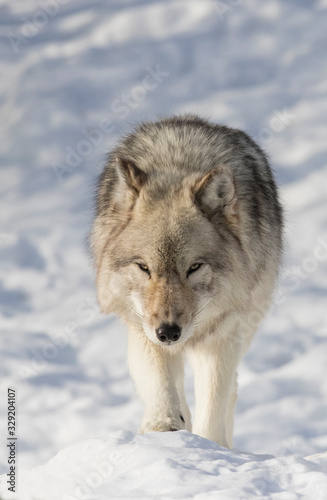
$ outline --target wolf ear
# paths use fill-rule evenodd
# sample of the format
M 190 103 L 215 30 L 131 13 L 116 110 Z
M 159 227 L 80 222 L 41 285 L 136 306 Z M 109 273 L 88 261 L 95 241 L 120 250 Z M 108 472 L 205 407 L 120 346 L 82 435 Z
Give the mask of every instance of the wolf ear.
M 205 213 L 212 216 L 218 209 L 222 209 L 228 219 L 232 222 L 236 222 L 238 211 L 238 203 L 235 185 L 234 177 L 230 169 L 227 166 L 223 165 L 217 168 L 212 170 L 201 178 L 196 180 L 192 187 L 192 192 L 195 204 Z
M 138 195 L 140 191 L 145 184 L 147 180 L 147 175 L 144 171 L 140 169 L 131 161 L 117 156 L 115 162 L 115 166 L 119 184 L 117 188 L 121 191 L 127 188 L 131 190 Z

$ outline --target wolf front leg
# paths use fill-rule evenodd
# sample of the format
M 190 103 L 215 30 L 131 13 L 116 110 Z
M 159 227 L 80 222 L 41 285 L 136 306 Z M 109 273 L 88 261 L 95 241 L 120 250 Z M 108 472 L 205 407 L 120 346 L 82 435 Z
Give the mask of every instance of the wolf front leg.
M 194 371 L 195 394 L 196 402 L 196 409 L 193 430 L 194 433 L 206 438 L 212 440 L 225 447 L 232 448 L 233 421 L 234 407 L 235 407 L 237 386 L 236 380 L 237 376 L 237 367 L 239 360 L 239 346 L 233 340 L 227 339 L 218 339 L 212 336 L 207 339 L 195 345 L 190 354 L 190 358 Z
M 184 394 L 184 364 L 181 356 L 172 354 L 167 350 L 151 342 L 142 332 L 130 328 L 128 342 L 128 362 L 131 375 L 134 380 L 138 392 L 145 405 L 145 411 L 140 432 L 159 431 L 173 431 L 183 429 L 191 430 L 191 418 Z

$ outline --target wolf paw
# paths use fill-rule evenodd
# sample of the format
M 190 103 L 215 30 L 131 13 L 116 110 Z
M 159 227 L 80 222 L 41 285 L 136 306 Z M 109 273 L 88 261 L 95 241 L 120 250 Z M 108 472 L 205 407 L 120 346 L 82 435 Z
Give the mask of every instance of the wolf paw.
M 141 427 L 140 432 L 143 433 L 154 431 L 161 432 L 177 431 L 180 430 L 185 429 L 185 420 L 182 414 L 180 414 L 175 417 L 169 416 L 162 418 L 158 417 L 154 419 L 144 419 Z

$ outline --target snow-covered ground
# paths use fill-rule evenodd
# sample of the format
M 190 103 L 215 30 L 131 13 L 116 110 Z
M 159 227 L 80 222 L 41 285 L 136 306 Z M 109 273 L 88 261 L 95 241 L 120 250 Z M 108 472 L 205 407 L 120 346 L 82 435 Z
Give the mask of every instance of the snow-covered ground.
M 327 0 L 208 1 L 165 0 L 0 0 L 0 119 L 1 137 L 0 286 L 1 322 L 0 463 L 2 499 L 47 500 L 138 498 L 304 499 L 326 500 L 327 494 L 327 184 L 326 138 L 327 84 L 326 44 Z M 107 152 L 120 135 L 130 130 L 138 121 L 190 110 L 250 133 L 269 152 L 282 192 L 287 218 L 287 245 L 285 263 L 274 305 L 239 370 L 239 399 L 236 411 L 234 448 L 231 452 L 188 432 L 136 435 L 142 412 L 126 366 L 126 330 L 117 318 L 98 314 L 92 271 L 87 254 L 86 238 L 90 225 L 95 182 Z M 15 387 L 17 408 L 18 494 L 7 492 L 7 387 Z M 191 408 L 195 405 L 190 371 L 185 384 Z

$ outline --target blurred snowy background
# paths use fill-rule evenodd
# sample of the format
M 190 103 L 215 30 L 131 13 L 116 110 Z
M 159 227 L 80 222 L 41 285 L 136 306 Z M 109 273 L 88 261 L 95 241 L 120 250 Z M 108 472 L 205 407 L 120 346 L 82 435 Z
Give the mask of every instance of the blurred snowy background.
M 190 111 L 249 133 L 269 154 L 281 190 L 287 218 L 287 247 L 284 267 L 272 310 L 259 332 L 239 371 L 239 396 L 235 424 L 235 448 L 256 453 L 305 456 L 325 451 L 327 447 L 327 163 L 326 159 L 327 69 L 327 0 L 273 0 L 225 0 L 219 1 L 151 0 L 0 0 L 0 93 L 1 162 L 0 263 L 1 352 L 0 435 L 6 436 L 7 386 L 17 388 L 19 465 L 23 468 L 44 463 L 61 448 L 82 440 L 122 429 L 136 433 L 143 411 L 135 393 L 126 365 L 126 331 L 116 318 L 98 314 L 92 268 L 88 255 L 86 239 L 90 227 L 95 184 L 107 153 L 118 138 L 141 120 Z M 0 450 L 0 472 L 8 472 L 4 439 Z M 194 406 L 191 372 L 185 381 L 189 403 Z

